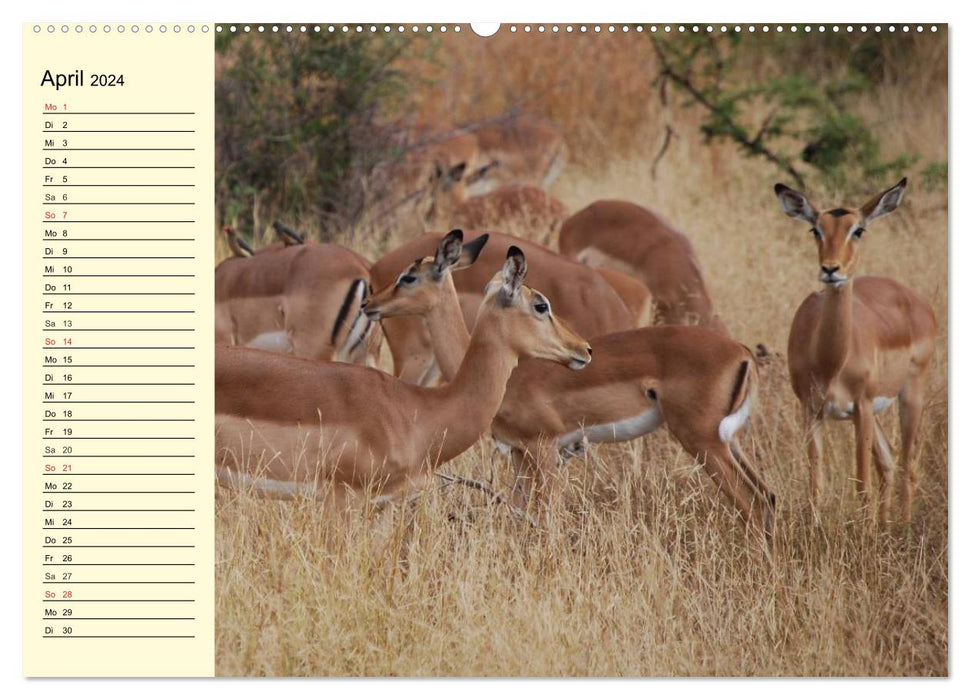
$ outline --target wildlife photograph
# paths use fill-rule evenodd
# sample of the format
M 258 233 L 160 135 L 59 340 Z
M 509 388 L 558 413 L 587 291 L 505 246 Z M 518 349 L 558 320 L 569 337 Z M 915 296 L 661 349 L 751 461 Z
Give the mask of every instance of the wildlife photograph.
M 464 25 L 221 25 L 216 37 L 215 294 L 216 672 L 223 676 L 392 677 L 949 677 L 948 270 L 948 25 L 795 25 L 507 24 L 486 38 Z

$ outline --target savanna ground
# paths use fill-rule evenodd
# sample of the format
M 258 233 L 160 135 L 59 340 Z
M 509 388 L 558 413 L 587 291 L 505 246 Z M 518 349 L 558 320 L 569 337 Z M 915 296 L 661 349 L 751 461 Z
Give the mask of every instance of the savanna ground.
M 816 527 L 809 511 L 807 462 L 784 357 L 790 319 L 801 300 L 817 288 L 815 246 L 805 224 L 784 217 L 771 190 L 775 181 L 792 182 L 766 161 L 742 156 L 732 144 L 707 144 L 699 132 L 700 112 L 675 94 L 662 105 L 650 83 L 656 69 L 642 36 L 524 37 L 502 33 L 490 41 L 451 36 L 442 39 L 451 60 L 432 71 L 416 96 L 417 108 L 461 124 L 515 106 L 556 121 L 570 142 L 570 164 L 550 190 L 574 211 L 599 198 L 626 199 L 651 207 L 691 237 L 705 270 L 715 304 L 735 338 L 751 346 L 763 341 L 774 354 L 761 373 L 760 403 L 742 442 L 780 499 L 774 555 L 768 564 L 707 478 L 663 431 L 629 444 L 602 447 L 569 464 L 571 491 L 548 525 L 539 531 L 483 495 L 459 486 L 445 487 L 420 499 L 410 540 L 405 537 L 404 512 L 355 514 L 343 520 L 323 517 L 317 502 L 264 502 L 245 493 L 220 492 L 217 499 L 217 670 L 222 675 L 517 676 L 595 675 L 939 676 L 948 674 L 948 457 L 947 190 L 912 175 L 902 208 L 869 228 L 861 272 L 898 278 L 930 299 L 941 326 L 918 455 L 921 478 L 913 524 L 876 525 L 860 512 L 853 485 L 852 426 L 827 423 L 824 458 L 832 470 Z M 928 38 L 879 74 L 857 105 L 887 157 L 914 152 L 923 162 L 947 160 L 946 41 Z M 501 485 L 509 473 L 486 439 L 442 470 Z M 340 239 L 373 258 L 421 230 L 404 220 L 389 238 L 356 230 Z M 862 205 L 870 188 L 813 181 L 807 192 L 819 206 Z M 746 70 L 785 73 L 787 59 L 840 65 L 839 56 L 823 56 L 786 57 L 767 54 Z M 651 168 L 667 123 L 675 135 L 653 178 Z M 896 418 L 889 410 L 879 421 L 899 445 Z

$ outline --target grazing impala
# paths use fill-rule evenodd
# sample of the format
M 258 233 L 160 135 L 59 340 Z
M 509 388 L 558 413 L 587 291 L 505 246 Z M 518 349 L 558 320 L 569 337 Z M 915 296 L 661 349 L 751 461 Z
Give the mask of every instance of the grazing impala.
M 453 200 L 450 207 L 436 207 L 436 219 L 446 225 L 469 229 L 496 229 L 528 232 L 535 235 L 546 244 L 567 216 L 568 210 L 561 201 L 533 185 L 512 184 L 501 186 L 485 194 L 470 197 L 461 201 Z
M 875 416 L 899 398 L 904 476 L 901 486 L 902 519 L 909 523 L 912 517 L 912 502 L 917 483 L 914 455 L 936 334 L 936 318 L 928 302 L 906 287 L 886 277 L 854 277 L 862 250 L 864 231 L 874 220 L 897 209 L 907 183 L 905 179 L 871 199 L 861 207 L 817 211 L 804 195 L 779 183 L 774 188 L 785 214 L 811 223 L 818 250 L 819 278 L 825 289 L 808 296 L 796 312 L 789 335 L 788 358 L 792 385 L 801 404 L 808 443 L 811 500 L 815 509 L 820 489 L 820 459 L 823 418 L 853 419 L 856 437 L 856 488 L 865 505 L 868 501 L 871 452 L 880 478 L 880 518 L 888 519 L 895 467 L 892 450 Z
M 563 136 L 550 123 L 531 117 L 514 117 L 468 128 L 477 141 L 479 161 L 484 164 L 473 168 L 471 163 L 466 178 L 466 189 L 469 196 L 484 194 L 504 184 L 520 183 L 545 188 L 552 184 L 562 170 L 566 159 L 566 146 Z
M 653 297 L 649 289 L 638 280 L 627 274 L 611 268 L 602 266 L 594 266 L 594 268 L 610 285 L 621 298 L 630 311 L 635 327 L 643 327 L 652 325 L 654 313 Z
M 758 382 L 754 357 L 745 347 L 718 333 L 703 328 L 671 326 L 632 330 L 593 339 L 595 363 L 582 373 L 570 373 L 551 363 L 533 360 L 522 361 L 509 380 L 504 398 L 491 426 L 495 440 L 514 449 L 527 483 L 535 476 L 541 484 L 554 471 L 558 454 L 576 454 L 585 442 L 616 442 L 634 439 L 667 424 L 671 433 L 691 456 L 700 460 L 711 477 L 747 520 L 771 537 L 776 499 L 736 444 L 735 437 L 750 416 Z M 450 272 L 472 263 L 478 253 L 478 240 L 461 249 L 462 233 L 454 230 L 442 240 L 434 257 L 421 258 L 405 268 L 394 282 L 370 296 L 364 311 L 374 320 L 413 314 L 421 315 L 427 323 L 444 377 L 450 380 L 462 373 L 462 357 L 470 339 Z M 552 314 L 550 300 L 537 297 L 536 311 Z
M 465 200 L 464 177 L 477 161 L 478 146 L 474 136 L 441 127 L 419 126 L 403 131 L 396 140 L 397 157 L 380 164 L 375 168 L 368 184 L 370 200 L 368 204 L 372 217 L 400 216 L 403 210 L 416 216 L 422 224 L 434 218 L 436 208 L 449 208 L 451 203 Z
M 253 347 L 315 359 L 364 363 L 375 351 L 373 326 L 359 310 L 369 290 L 368 262 L 354 252 L 339 245 L 315 243 L 264 250 L 247 259 L 228 258 L 215 269 L 216 342 Z
M 564 222 L 559 234 L 559 246 L 562 254 L 592 266 L 603 266 L 618 270 L 639 279 L 652 293 L 656 309 L 656 323 L 660 325 L 699 325 L 727 334 L 724 324 L 714 310 L 701 269 L 691 242 L 653 212 L 629 202 L 613 200 L 600 200 L 579 211 Z
M 217 473 L 224 483 L 244 482 L 267 494 L 296 495 L 328 482 L 347 488 L 330 490 L 339 499 L 346 490 L 357 492 L 367 489 L 380 496 L 418 489 L 434 467 L 448 461 L 472 446 L 489 427 L 505 392 L 507 381 L 521 357 L 545 358 L 580 370 L 592 360 L 588 343 L 551 314 L 542 294 L 522 285 L 527 269 L 523 253 L 514 246 L 487 289 L 468 347 L 453 382 L 441 388 L 416 387 L 374 369 L 337 363 L 321 363 L 228 346 L 217 346 L 215 368 L 216 450 Z
M 254 250 L 232 227 L 227 225 L 221 229 L 226 238 L 227 243 L 234 257 L 250 257 L 254 255 Z
M 563 319 L 586 338 L 633 327 L 633 319 L 623 301 L 605 280 L 590 268 L 567 259 L 539 245 L 506 234 L 490 233 L 492 244 L 484 250 L 479 264 L 458 272 L 453 279 L 470 329 L 483 295 L 483 289 L 489 281 L 487 271 L 500 266 L 502 251 L 513 244 L 523 250 L 530 261 L 531 277 L 534 283 L 549 296 Z M 418 317 L 391 318 L 381 324 L 394 360 L 395 374 L 406 381 L 428 385 L 436 381 L 439 374 L 427 329 Z M 428 233 L 402 246 L 381 258 L 370 268 L 373 288 L 382 288 L 394 282 L 402 270 L 415 260 L 434 254 L 442 233 Z

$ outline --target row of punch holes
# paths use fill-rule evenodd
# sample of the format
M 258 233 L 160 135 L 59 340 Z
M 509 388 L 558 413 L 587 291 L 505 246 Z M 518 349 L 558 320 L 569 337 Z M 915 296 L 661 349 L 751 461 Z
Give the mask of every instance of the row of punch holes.
M 754 25 L 669 25 L 624 24 L 590 25 L 513 25 L 501 28 L 511 33 L 595 33 L 751 33 L 796 33 L 855 32 L 925 32 L 925 25 Z M 460 25 L 320 25 L 302 25 L 215 25 L 215 32 L 270 33 L 405 33 L 462 32 Z M 97 33 L 151 32 L 195 33 L 196 25 L 157 25 L 150 25 L 85 26 L 79 24 L 74 26 L 34 25 L 33 33 L 57 33 L 81 32 Z M 482 36 L 488 36 L 496 31 L 482 31 L 473 26 L 472 31 Z M 204 33 L 211 31 L 209 25 L 202 24 L 198 29 Z M 938 26 L 932 25 L 927 28 L 931 32 L 938 32 Z
M 901 31 L 905 33 L 912 31 L 921 32 L 925 31 L 924 25 L 755 25 L 649 25 L 645 24 L 599 25 L 516 25 L 507 25 L 503 30 L 513 33 L 605 33 L 726 33 L 733 32 L 737 33 L 804 32 L 862 32 Z M 462 32 L 461 25 L 403 25 L 344 25 L 216 25 L 216 32 L 245 33 L 255 32 L 316 33 L 431 33 Z M 472 31 L 482 36 L 487 36 L 495 32 L 481 32 L 473 24 Z M 931 25 L 928 31 L 937 32 L 939 27 Z
M 80 24 L 73 27 L 65 24 L 58 27 L 54 25 L 47 25 L 45 29 L 39 25 L 34 25 L 32 31 L 36 34 L 46 30 L 50 34 L 54 34 L 59 30 L 63 35 L 72 32 L 79 33 L 96 33 L 101 32 L 107 34 L 115 32 L 122 34 L 127 31 L 136 34 L 140 31 L 149 34 L 156 30 L 161 33 L 172 32 L 178 34 L 184 31 L 191 34 L 197 31 L 196 25 L 160 25 L 156 27 L 150 24 L 146 25 L 117 25 L 116 27 L 106 24 L 100 27 L 93 24 L 86 27 Z M 206 33 L 210 32 L 210 26 L 205 24 L 198 27 L 201 32 Z

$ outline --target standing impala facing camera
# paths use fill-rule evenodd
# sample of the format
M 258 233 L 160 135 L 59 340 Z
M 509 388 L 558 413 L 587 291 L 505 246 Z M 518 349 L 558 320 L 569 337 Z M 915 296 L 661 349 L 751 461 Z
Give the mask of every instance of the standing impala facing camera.
M 804 195 L 779 183 L 774 190 L 786 215 L 809 222 L 818 250 L 818 277 L 825 287 L 804 300 L 793 319 L 788 344 L 788 360 L 792 386 L 801 404 L 809 455 L 811 500 L 815 509 L 820 491 L 820 454 L 822 447 L 822 423 L 825 418 L 853 421 L 856 435 L 856 489 L 865 506 L 868 502 L 872 453 L 880 480 L 880 517 L 888 519 L 895 464 L 889 443 L 875 416 L 899 398 L 904 476 L 901 485 L 902 519 L 908 523 L 912 517 L 912 501 L 917 482 L 914 456 L 937 327 L 936 318 L 928 302 L 908 288 L 886 277 L 854 277 L 862 251 L 865 231 L 871 222 L 897 209 L 907 183 L 906 179 L 872 198 L 860 208 L 836 208 L 819 212 Z

